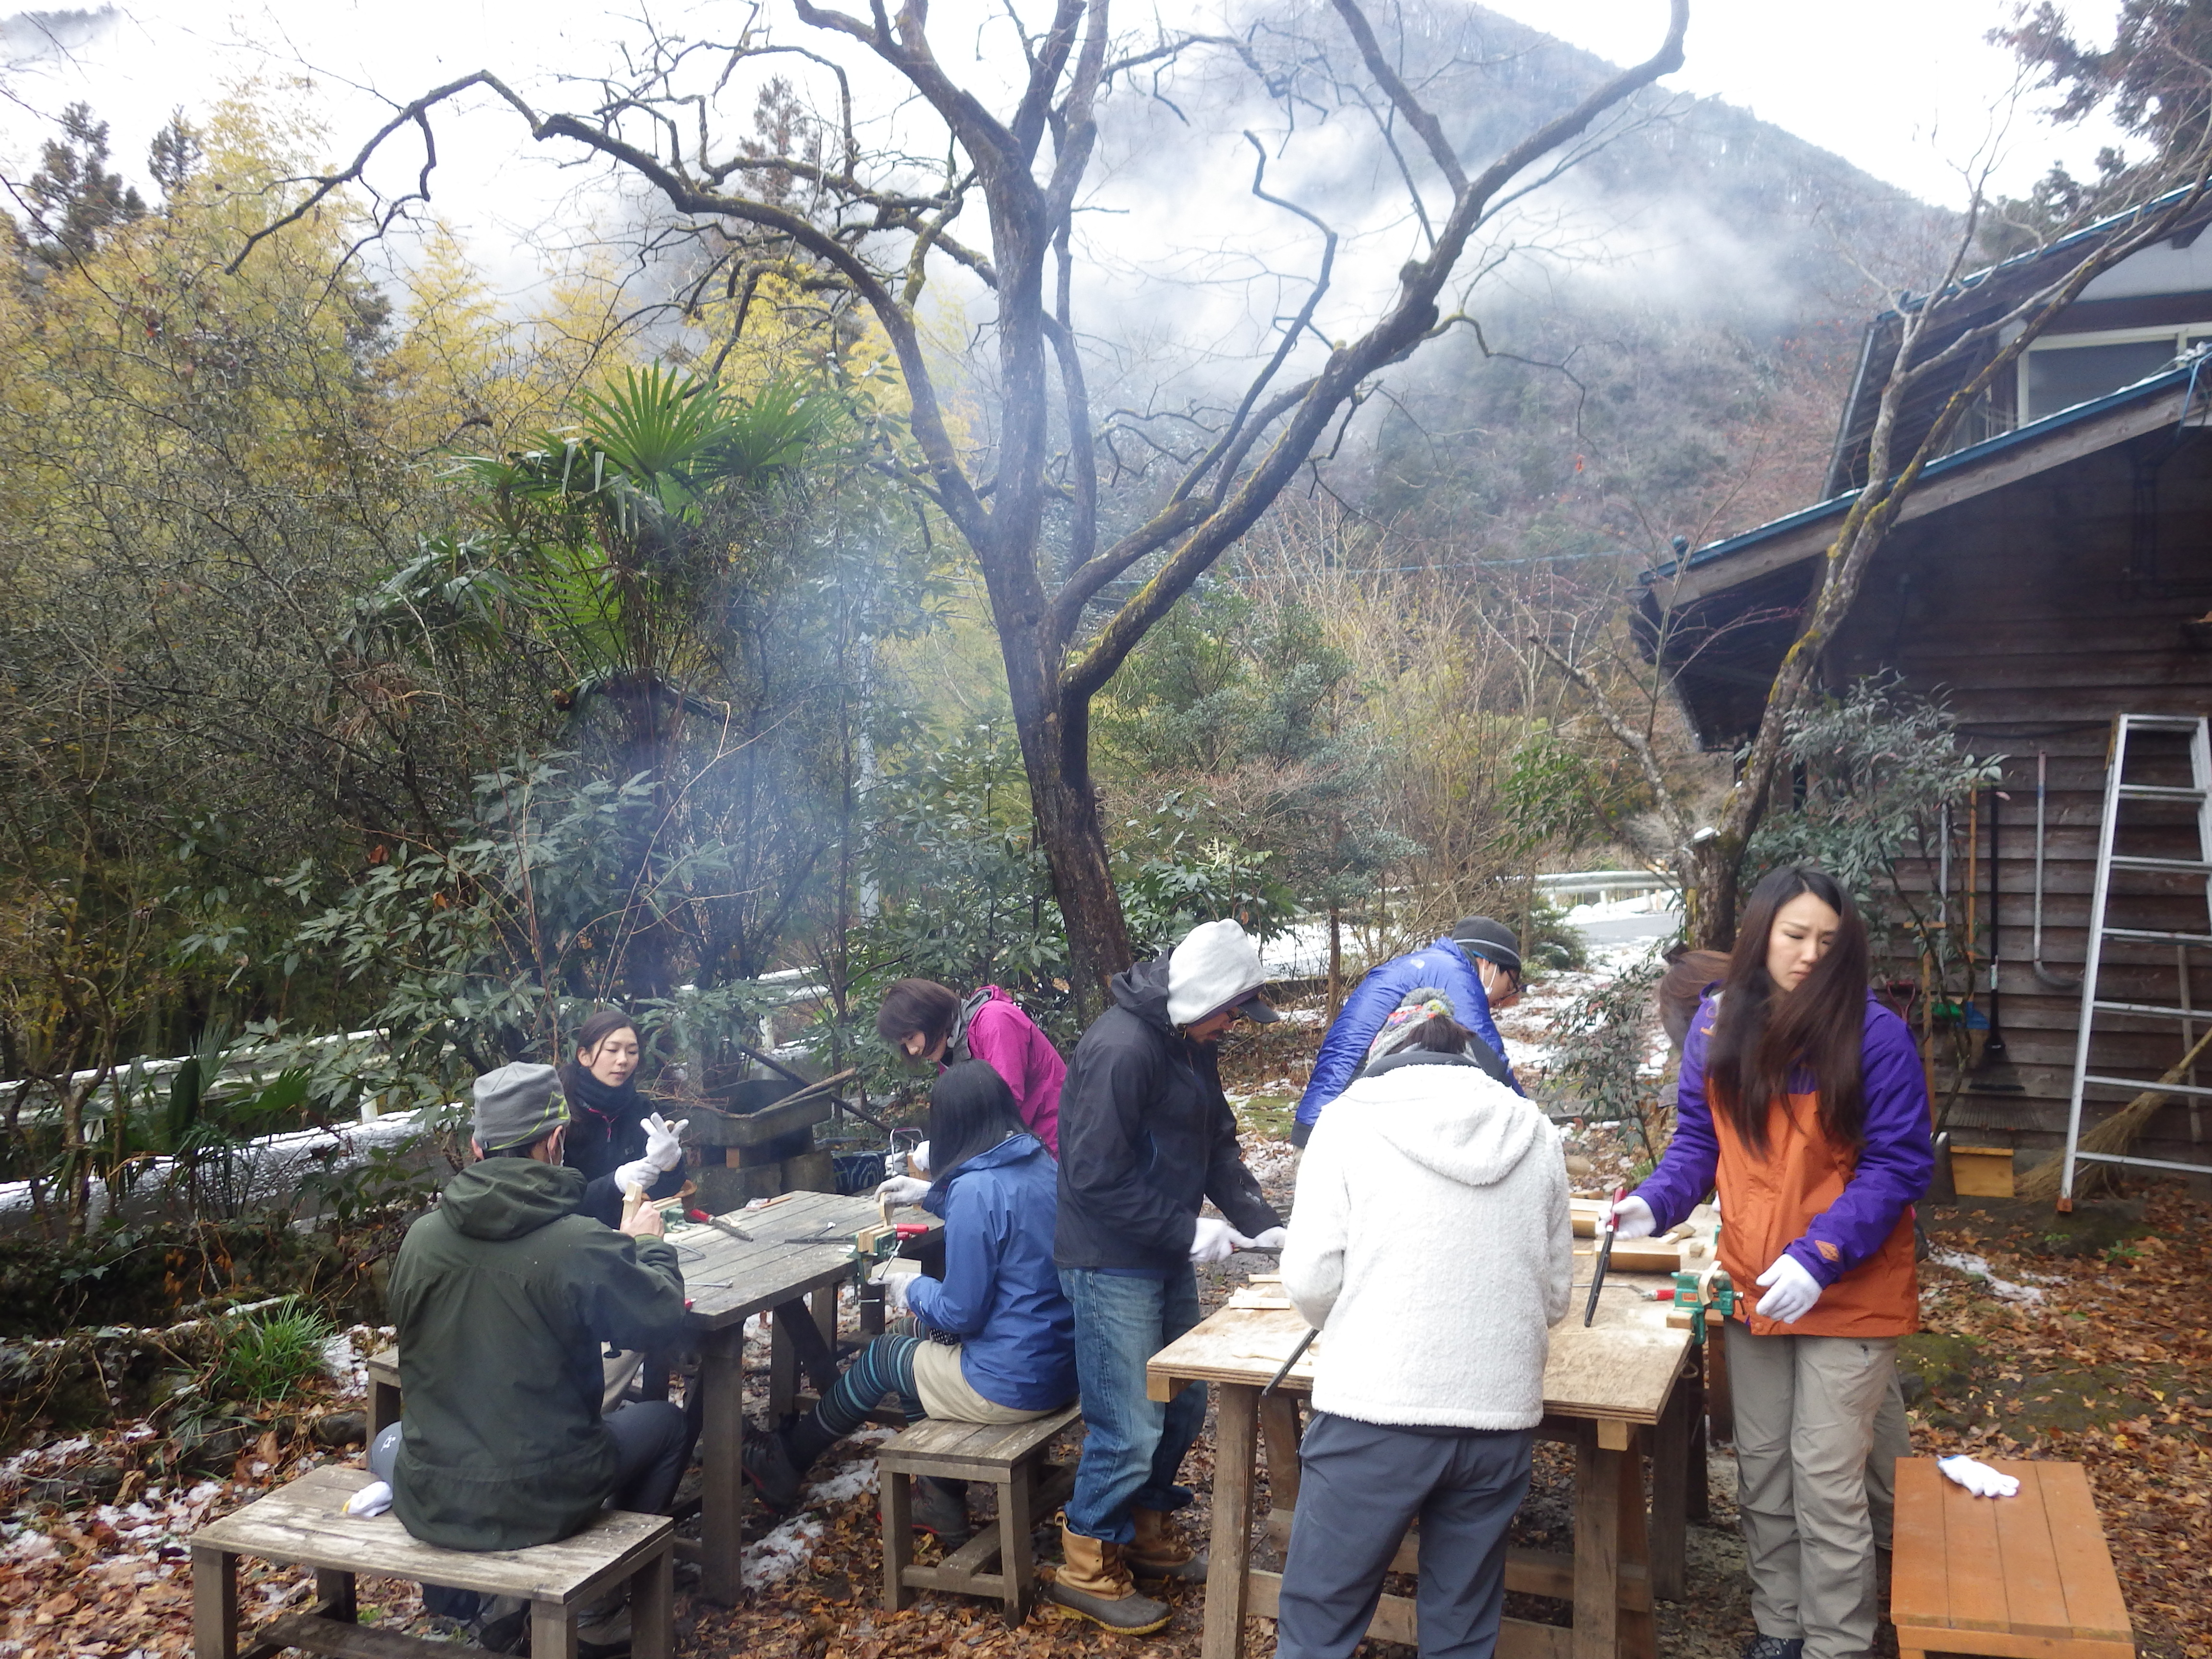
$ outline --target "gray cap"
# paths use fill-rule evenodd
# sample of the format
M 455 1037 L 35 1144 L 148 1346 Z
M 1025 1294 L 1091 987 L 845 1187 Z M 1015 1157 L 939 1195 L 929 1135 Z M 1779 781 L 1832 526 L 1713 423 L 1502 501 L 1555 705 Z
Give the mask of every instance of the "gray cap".
M 480 1075 L 474 1084 L 473 1137 L 486 1154 L 532 1146 L 570 1121 L 569 1108 L 556 1085 L 554 1066 L 515 1061 Z
M 1494 919 L 1480 915 L 1463 918 L 1456 923 L 1450 936 L 1470 956 L 1481 957 L 1520 978 L 1523 970 L 1516 933 Z

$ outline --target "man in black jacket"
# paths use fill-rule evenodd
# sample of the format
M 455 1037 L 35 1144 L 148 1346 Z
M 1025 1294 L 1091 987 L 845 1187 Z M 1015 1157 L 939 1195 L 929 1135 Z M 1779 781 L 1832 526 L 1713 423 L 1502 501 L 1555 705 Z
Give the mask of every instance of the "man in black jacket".
M 1115 977 L 1114 1003 L 1078 1043 L 1060 1098 L 1060 1157 L 1055 1258 L 1062 1286 L 1075 1310 L 1078 1372 L 1087 1434 L 1062 1529 L 1066 1560 L 1048 1593 L 1060 1604 L 1111 1629 L 1136 1634 L 1160 1627 L 1170 1609 L 1137 1591 L 1133 1577 L 1203 1578 L 1206 1564 L 1176 1539 L 1165 1517 L 1192 1498 L 1175 1478 L 1204 1420 L 1205 1389 L 1192 1384 L 1164 1406 L 1146 1398 L 1146 1361 L 1199 1321 L 1194 1263 L 1224 1259 L 1235 1247 L 1281 1248 L 1282 1224 L 1243 1163 L 1213 1047 L 1238 1017 L 1271 1022 L 1276 1016 L 1258 994 L 1267 978 L 1252 941 L 1233 920 L 1200 925 L 1171 951 Z M 1200 1216 L 1209 1198 L 1227 1220 Z

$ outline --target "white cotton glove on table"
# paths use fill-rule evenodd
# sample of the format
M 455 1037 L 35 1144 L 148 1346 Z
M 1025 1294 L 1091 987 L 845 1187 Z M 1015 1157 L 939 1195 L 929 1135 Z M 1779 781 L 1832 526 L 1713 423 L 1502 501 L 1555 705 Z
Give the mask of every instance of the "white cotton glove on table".
M 377 1480 L 359 1489 L 349 1498 L 343 1508 L 343 1514 L 359 1518 L 368 1518 L 383 1514 L 391 1508 L 393 1499 L 393 1490 L 388 1483 Z
M 1767 1291 L 1754 1305 L 1753 1310 L 1759 1316 L 1784 1323 L 1795 1323 L 1814 1307 L 1823 1292 L 1823 1286 L 1795 1258 L 1786 1253 L 1780 1256 L 1754 1282 Z
M 908 1176 L 895 1176 L 884 1181 L 875 1191 L 878 1203 L 894 1206 L 919 1205 L 930 1189 L 931 1182 L 925 1179 Z
M 1639 1197 L 1627 1195 L 1611 1206 L 1612 1229 L 1616 1240 L 1624 1241 L 1650 1237 L 1656 1230 L 1656 1219 L 1649 1204 Z M 1601 1233 L 1605 1230 L 1606 1216 L 1601 1212 L 1598 1224 Z
M 1235 1249 L 1269 1252 L 1280 1251 L 1287 1241 L 1286 1229 L 1279 1224 L 1265 1230 L 1255 1236 L 1247 1237 L 1231 1229 L 1231 1238 Z
M 1969 1456 L 1960 1455 L 1938 1460 L 1938 1468 L 1945 1476 L 1978 1497 L 1989 1498 L 2008 1498 L 2018 1494 L 2019 1479 L 2001 1473 Z
M 1200 1264 L 1220 1261 L 1229 1257 L 1235 1249 L 1235 1234 L 1229 1223 L 1223 1219 L 1201 1216 L 1196 1219 L 1194 1234 L 1189 1254 L 1192 1262 Z

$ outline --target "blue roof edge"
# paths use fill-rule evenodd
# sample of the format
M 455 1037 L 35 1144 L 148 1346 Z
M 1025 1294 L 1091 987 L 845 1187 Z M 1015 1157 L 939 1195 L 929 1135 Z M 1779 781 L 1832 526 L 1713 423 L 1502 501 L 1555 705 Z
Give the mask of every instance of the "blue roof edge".
M 1923 482 L 1965 468 L 2007 450 L 2152 396 L 2197 374 L 2199 363 L 2184 363 L 2090 401 L 2076 404 L 1934 460 L 1922 471 Z M 1638 579 L 1644 586 L 1745 550 L 1792 529 L 1846 512 L 1861 491 L 1855 490 L 1818 502 L 1779 519 L 1695 550 L 1687 556 L 1644 570 Z

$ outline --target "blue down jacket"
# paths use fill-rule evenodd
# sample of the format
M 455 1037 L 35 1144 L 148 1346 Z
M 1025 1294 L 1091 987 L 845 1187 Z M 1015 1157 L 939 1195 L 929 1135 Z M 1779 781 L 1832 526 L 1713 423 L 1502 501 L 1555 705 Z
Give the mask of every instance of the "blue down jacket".
M 1458 1019 L 1504 1058 L 1505 1047 L 1495 1027 L 1476 969 L 1460 945 L 1447 937 L 1375 968 L 1364 976 L 1325 1035 L 1307 1086 L 1297 1106 L 1291 1142 L 1303 1147 L 1325 1106 L 1346 1089 L 1364 1066 L 1369 1047 L 1407 994 L 1430 986 L 1448 993 Z M 1508 1065 L 1505 1080 L 1520 1091 Z
M 918 1276 L 908 1282 L 908 1307 L 927 1325 L 961 1338 L 962 1370 L 967 1382 L 984 1398 L 1009 1409 L 1042 1411 L 1064 1405 L 1077 1395 L 1073 1309 L 1062 1292 L 1054 1261 L 1058 1173 L 1054 1159 L 1035 1136 L 1023 1133 L 966 1161 L 925 1197 L 924 1206 L 945 1219 L 945 1266 L 942 1281 Z

